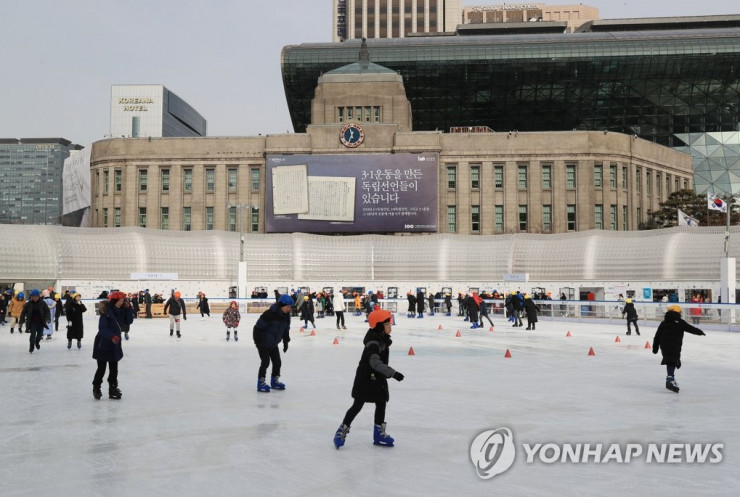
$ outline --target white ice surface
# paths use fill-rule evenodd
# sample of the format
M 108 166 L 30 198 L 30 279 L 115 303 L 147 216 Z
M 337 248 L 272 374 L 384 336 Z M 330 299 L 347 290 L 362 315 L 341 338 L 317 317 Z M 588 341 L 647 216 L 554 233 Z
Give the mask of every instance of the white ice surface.
M 67 350 L 65 337 L 59 332 L 32 354 L 28 354 L 28 335 L 10 334 L 8 326 L 0 328 L 0 496 L 317 496 L 631 495 L 736 495 L 740 486 L 740 334 L 707 330 L 707 337 L 685 335 L 682 367 L 677 373 L 680 395 L 664 389 L 665 372 L 659 357 L 644 348 L 656 329 L 643 324 L 641 337 L 624 335 L 624 326 L 541 320 L 535 332 L 520 331 L 499 319 L 494 332 L 470 330 L 458 317 L 408 319 L 401 314 L 393 331 L 390 365 L 407 375 L 401 384 L 390 379 L 390 400 L 387 411 L 388 432 L 396 438 L 396 448 L 372 446 L 373 405 L 367 405 L 356 419 L 343 449 L 335 450 L 331 438 L 351 402 L 350 391 L 366 328 L 361 318 L 348 316 L 348 331 L 336 331 L 333 318 L 319 319 L 316 336 L 298 332 L 299 323 L 293 318 L 292 341 L 281 371 L 288 390 L 266 394 L 255 391 L 258 357 L 250 336 L 256 314 L 242 321 L 240 342 L 227 342 L 219 315 L 203 321 L 196 315 L 183 323 L 183 339 L 170 338 L 166 319 L 136 320 L 118 374 L 123 400 L 108 400 L 93 400 L 91 382 L 95 367 L 91 351 L 97 320 L 88 315 L 82 350 Z M 527 464 L 520 443 L 724 443 L 724 460 L 718 464 L 646 464 L 644 460 L 627 464 Z M 511 428 L 519 452 L 510 470 L 489 480 L 479 479 L 469 457 L 470 443 L 479 432 L 501 427 Z M 507 347 L 514 357 L 503 358 Z M 597 355 L 586 355 L 591 346 Z

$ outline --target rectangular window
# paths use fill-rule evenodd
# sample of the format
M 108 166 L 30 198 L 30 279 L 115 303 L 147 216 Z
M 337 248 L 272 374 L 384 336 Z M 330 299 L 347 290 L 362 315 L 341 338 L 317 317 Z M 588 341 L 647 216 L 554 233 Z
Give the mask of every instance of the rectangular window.
M 352 121 L 353 119 L 353 107 L 347 107 L 346 111 L 347 115 L 347 121 Z
M 552 166 L 548 164 L 542 166 L 542 189 L 552 189 Z
M 599 230 L 603 229 L 603 205 L 594 205 L 594 228 Z
M 237 169 L 233 168 L 229 168 L 228 171 L 228 191 L 233 193 L 237 191 Z
M 646 190 L 646 194 L 648 195 L 652 195 L 652 176 L 650 171 L 646 171 L 646 185 L 645 183 Z
M 566 166 L 566 188 L 571 189 L 576 188 L 576 166 L 571 164 Z
M 635 173 L 635 188 L 638 193 L 642 192 L 641 170 L 640 168 L 636 168 Z
M 597 188 L 603 188 L 603 166 L 599 164 L 594 166 L 594 187 Z
M 666 196 L 670 195 L 671 191 L 671 176 L 667 174 L 666 173 L 665 182 L 665 188 Z
M 676 192 L 680 190 L 680 179 L 676 177 L 674 181 L 674 187 L 675 185 L 674 192 Z
M 622 230 L 627 232 L 628 228 L 628 210 L 626 205 L 622 207 Z
M 147 208 L 145 207 L 139 207 L 138 224 L 139 227 L 146 228 L 147 222 Z
M 251 190 L 255 192 L 260 190 L 260 169 L 256 167 L 250 168 L 251 182 Z
M 237 217 L 236 206 L 231 206 L 233 207 L 228 207 L 228 216 L 227 227 L 228 231 L 235 232 L 237 229 L 236 225 Z
M 119 193 L 122 191 L 122 170 L 120 169 L 115 169 L 114 172 L 114 192 Z
M 689 188 L 688 185 L 688 180 L 684 179 L 683 184 L 683 189 L 686 190 Z
M 170 183 L 170 170 L 168 169 L 162 169 L 161 172 L 161 182 L 162 192 L 167 192 L 169 191 Z
M 521 163 L 518 167 L 518 190 L 526 190 L 528 187 L 528 166 Z
M 552 205 L 542 205 L 542 209 L 543 231 L 548 232 L 552 231 Z
M 495 223 L 494 228 L 496 232 L 504 232 L 504 210 L 503 205 L 494 205 L 494 221 Z
M 447 210 L 448 230 L 449 233 L 454 233 L 457 231 L 456 226 L 456 206 L 447 206 Z
M 103 208 L 103 227 L 108 227 L 108 208 Z
M 609 180 L 610 184 L 610 188 L 615 189 L 617 188 L 617 165 L 615 164 L 611 164 L 610 167 L 610 178 Z
M 663 186 L 662 181 L 662 177 L 660 173 L 656 173 L 656 183 L 655 181 L 656 187 L 656 192 L 658 197 L 662 197 L 662 188 Z
M 205 229 L 208 230 L 213 230 L 214 228 L 214 208 L 212 207 L 206 207 L 205 210 Z
M 470 171 L 471 177 L 471 189 L 480 189 L 480 164 L 471 165 Z
M 497 189 L 502 189 L 504 184 L 504 165 L 494 165 L 494 187 Z
M 185 231 L 191 231 L 192 227 L 192 222 L 191 207 L 183 207 L 183 225 L 182 229 Z
M 617 221 L 617 206 L 615 205 L 610 205 L 610 230 L 614 230 L 615 232 L 618 228 Z
M 637 229 L 640 229 L 642 221 L 642 209 L 638 207 L 636 210 L 636 221 Z
M 566 206 L 567 224 L 567 231 L 576 231 L 576 206 L 572 204 Z
M 192 192 L 193 170 L 190 168 L 184 169 L 183 187 L 185 192 Z
M 448 189 L 455 189 L 456 187 L 456 166 L 454 165 L 448 165 L 447 168 L 447 175 Z
M 344 122 L 344 108 L 342 107 L 338 107 L 337 110 L 338 113 L 337 118 L 338 123 L 340 123 Z
M 96 171 L 95 176 L 95 181 L 94 186 L 96 187 L 95 190 L 95 196 L 98 196 L 100 191 L 100 176 L 99 171 Z
M 259 232 L 259 207 L 254 207 L 251 209 L 250 220 L 250 231 L 253 232 Z
M 381 114 L 381 110 L 380 106 L 375 106 L 374 109 L 374 121 L 375 123 L 379 123 L 381 119 L 380 120 Z
M 480 232 L 480 206 L 471 206 L 471 232 L 475 233 Z
M 113 223 L 114 221 L 114 227 L 120 227 L 121 225 L 121 211 L 120 207 L 115 207 L 114 210 L 114 218 Z
M 625 165 L 622 168 L 622 189 L 626 191 L 628 184 L 628 169 Z
M 206 171 L 206 192 L 213 192 L 215 189 L 215 169 L 211 168 L 207 168 Z
M 106 195 L 109 193 L 109 172 L 106 168 L 103 173 L 103 194 Z
M 143 193 L 147 191 L 148 170 L 144 169 L 139 169 L 138 174 L 138 178 L 139 192 Z
M 528 210 L 527 205 L 518 205 L 518 215 L 519 231 L 527 231 L 528 214 Z
M 164 230 L 168 230 L 169 228 L 169 208 L 167 207 L 161 207 L 160 216 L 160 229 Z
M 371 106 L 366 106 L 364 109 L 364 121 L 367 122 L 371 122 L 372 116 Z

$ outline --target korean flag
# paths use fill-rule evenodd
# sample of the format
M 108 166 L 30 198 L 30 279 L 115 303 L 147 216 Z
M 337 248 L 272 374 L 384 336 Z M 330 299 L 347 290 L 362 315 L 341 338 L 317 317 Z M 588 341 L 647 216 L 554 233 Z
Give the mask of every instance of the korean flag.
M 715 210 L 726 213 L 727 211 L 727 206 L 726 202 L 710 193 L 707 193 L 707 197 L 708 207 L 709 210 Z

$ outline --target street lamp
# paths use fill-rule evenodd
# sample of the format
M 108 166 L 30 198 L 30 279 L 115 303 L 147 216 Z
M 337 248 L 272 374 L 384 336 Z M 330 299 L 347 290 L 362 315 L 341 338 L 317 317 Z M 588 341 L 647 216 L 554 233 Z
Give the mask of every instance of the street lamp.
M 251 214 L 252 209 L 258 209 L 258 206 L 246 203 L 237 203 L 235 204 L 227 204 L 227 209 L 236 208 L 239 212 L 240 234 L 240 252 L 237 276 L 237 298 L 246 298 L 247 264 L 245 258 L 244 216 L 244 211 L 247 211 L 247 214 Z

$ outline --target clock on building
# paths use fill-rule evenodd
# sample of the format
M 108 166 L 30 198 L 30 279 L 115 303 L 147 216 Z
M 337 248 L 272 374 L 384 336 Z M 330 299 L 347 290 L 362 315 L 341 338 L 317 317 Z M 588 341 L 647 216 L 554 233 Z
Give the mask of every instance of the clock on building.
M 364 131 L 361 125 L 353 123 L 349 123 L 342 127 L 340 134 L 340 140 L 343 145 L 349 148 L 355 148 L 362 144 L 364 140 Z

